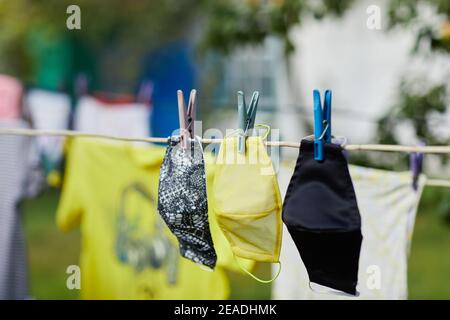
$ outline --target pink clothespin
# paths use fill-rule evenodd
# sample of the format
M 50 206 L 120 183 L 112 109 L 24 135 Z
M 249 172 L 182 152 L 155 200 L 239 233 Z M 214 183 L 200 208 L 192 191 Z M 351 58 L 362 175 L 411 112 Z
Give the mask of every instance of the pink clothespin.
M 21 117 L 22 110 L 22 98 L 23 88 L 21 82 L 15 78 L 5 75 L 0 75 L 0 119 L 17 119 Z
M 179 114 L 180 128 L 180 142 L 183 149 L 187 149 L 190 139 L 194 139 L 194 128 L 196 105 L 196 89 L 192 89 L 190 94 L 187 111 L 186 110 L 185 100 L 184 99 L 183 92 L 180 90 L 177 91 L 178 103 Z

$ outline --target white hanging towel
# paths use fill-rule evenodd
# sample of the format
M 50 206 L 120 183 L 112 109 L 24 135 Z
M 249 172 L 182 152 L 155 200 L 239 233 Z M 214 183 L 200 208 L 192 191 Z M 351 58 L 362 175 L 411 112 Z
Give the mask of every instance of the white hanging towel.
M 80 99 L 78 103 L 75 115 L 75 130 L 83 132 L 101 134 L 141 138 L 150 136 L 149 120 L 151 109 L 148 105 L 141 103 L 133 103 L 108 105 L 108 104 L 100 101 L 93 97 L 85 96 Z
M 63 130 L 68 128 L 71 107 L 70 103 L 70 99 L 67 94 L 38 89 L 34 89 L 29 91 L 26 97 L 26 105 L 30 113 L 33 128 L 40 130 Z M 53 136 L 39 136 L 37 139 L 38 147 L 43 157 L 44 167 L 47 173 L 57 168 L 62 157 L 63 144 L 64 138 Z

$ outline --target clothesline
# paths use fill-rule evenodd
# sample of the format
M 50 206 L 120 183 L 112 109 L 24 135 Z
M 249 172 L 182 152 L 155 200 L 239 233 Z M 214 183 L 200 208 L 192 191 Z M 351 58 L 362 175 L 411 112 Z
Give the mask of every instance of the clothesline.
M 450 189 L 450 180 L 438 179 L 428 179 L 426 182 L 426 186 L 441 187 L 449 187 Z
M 42 130 L 18 128 L 0 128 L 0 135 L 12 135 L 35 136 L 56 136 L 79 137 L 96 138 L 122 141 L 160 143 L 166 143 L 168 139 L 166 138 L 154 137 L 129 137 L 82 132 L 69 130 Z M 450 154 L 450 146 L 414 146 L 394 145 L 372 144 L 352 144 L 343 146 L 343 149 L 355 151 L 371 151 L 394 152 L 400 152 L 409 153 L 416 152 L 432 154 Z M 276 141 L 267 141 L 264 143 L 268 146 L 275 146 L 296 148 L 300 148 L 300 142 Z M 427 186 L 444 187 L 450 187 L 450 180 L 434 179 L 428 179 L 426 183 Z M 203 139 L 202 137 L 201 142 L 206 144 L 221 143 L 223 139 Z
M 69 130 L 44 130 L 17 128 L 0 128 L 0 135 L 14 135 L 37 136 L 57 136 L 82 137 L 106 139 L 123 141 L 138 142 L 161 143 L 166 143 L 169 139 L 160 137 L 131 137 L 82 132 Z M 345 150 L 354 151 L 371 151 L 394 152 L 399 152 L 410 153 L 415 152 L 433 154 L 450 154 L 450 146 L 411 146 L 399 145 L 377 144 L 351 144 L 342 146 Z M 300 148 L 300 142 L 278 141 L 267 141 L 264 143 L 268 146 L 275 146 L 295 148 Z M 201 142 L 205 144 L 217 144 L 222 142 L 222 139 L 212 139 L 202 138 Z
M 80 137 L 84 137 L 137 142 L 166 143 L 168 139 L 160 137 L 130 137 L 92 133 L 88 133 L 68 130 L 42 130 L 18 128 L 0 128 L 0 135 L 14 135 L 37 136 L 57 136 Z M 342 147 L 346 150 L 353 151 L 369 151 L 392 152 L 396 152 L 411 153 L 415 152 L 419 153 L 436 154 L 450 154 L 450 146 L 413 146 L 399 145 L 377 144 L 349 144 Z M 275 146 L 295 148 L 300 148 L 300 142 L 278 141 L 267 141 L 264 143 L 268 146 Z M 222 139 L 210 139 L 202 138 L 201 142 L 205 144 L 217 144 L 222 142 Z

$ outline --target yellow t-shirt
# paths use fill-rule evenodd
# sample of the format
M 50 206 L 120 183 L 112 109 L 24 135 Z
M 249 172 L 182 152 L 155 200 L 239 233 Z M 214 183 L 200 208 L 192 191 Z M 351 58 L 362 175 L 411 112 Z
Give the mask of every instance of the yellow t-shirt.
M 81 298 L 86 299 L 225 299 L 229 297 L 229 285 L 226 270 L 239 271 L 231 252 L 229 245 L 219 228 L 214 215 L 210 209 L 209 216 L 210 227 L 214 244 L 218 257 L 217 266 L 213 272 L 204 270 L 196 264 L 180 256 L 176 238 L 170 232 L 157 211 L 158 186 L 160 167 L 166 148 L 155 146 L 111 142 L 82 138 L 71 140 L 68 149 L 68 155 L 65 178 L 57 215 L 57 224 L 61 230 L 66 231 L 81 226 L 82 248 L 80 259 L 81 279 Z M 211 155 L 205 154 L 208 193 L 214 176 L 214 168 Z M 210 208 L 212 197 L 208 197 Z M 251 263 L 246 267 L 254 267 Z

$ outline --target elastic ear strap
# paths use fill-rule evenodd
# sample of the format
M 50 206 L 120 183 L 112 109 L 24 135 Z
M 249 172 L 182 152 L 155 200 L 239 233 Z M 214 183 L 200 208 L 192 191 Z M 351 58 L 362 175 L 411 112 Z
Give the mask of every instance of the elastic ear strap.
M 332 136 L 332 143 L 340 145 L 341 147 L 345 147 L 348 141 L 347 137 L 343 136 Z M 305 139 L 310 141 L 314 141 L 314 135 L 310 135 L 303 137 L 301 140 Z
M 239 129 L 235 129 L 233 130 L 229 133 L 226 135 L 225 135 L 223 139 L 230 137 L 237 136 L 239 136 L 237 135 L 241 132 L 240 131 Z
M 193 138 L 195 142 L 197 142 L 202 153 L 204 152 L 203 147 L 201 140 L 201 137 L 197 136 L 193 136 L 195 137 Z
M 266 140 L 269 134 L 270 134 L 271 128 L 269 125 L 262 124 L 259 124 L 255 125 L 255 128 L 263 128 L 267 130 L 263 137 L 261 138 L 264 140 Z
M 241 270 L 242 270 L 247 274 L 257 281 L 261 283 L 267 284 L 272 282 L 277 279 L 281 271 L 281 262 L 276 262 L 279 266 L 278 270 L 274 277 L 272 279 L 268 280 L 264 280 L 259 278 L 253 274 L 249 271 L 244 268 L 234 254 L 233 255 L 234 259 Z
M 202 264 L 198 263 L 196 263 L 203 271 L 212 272 L 215 270 L 213 269 L 208 267 Z

